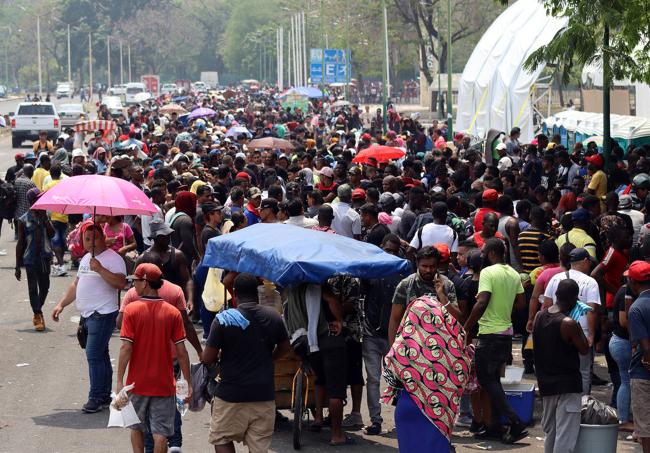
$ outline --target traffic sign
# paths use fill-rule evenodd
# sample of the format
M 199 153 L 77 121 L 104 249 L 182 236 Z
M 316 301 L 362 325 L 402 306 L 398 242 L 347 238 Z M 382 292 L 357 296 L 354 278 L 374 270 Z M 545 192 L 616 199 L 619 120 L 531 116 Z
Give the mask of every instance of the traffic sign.
M 322 83 L 324 73 L 324 83 L 348 83 L 351 76 L 351 67 L 347 51 L 343 49 L 317 49 L 315 48 L 310 50 L 310 77 L 312 83 Z

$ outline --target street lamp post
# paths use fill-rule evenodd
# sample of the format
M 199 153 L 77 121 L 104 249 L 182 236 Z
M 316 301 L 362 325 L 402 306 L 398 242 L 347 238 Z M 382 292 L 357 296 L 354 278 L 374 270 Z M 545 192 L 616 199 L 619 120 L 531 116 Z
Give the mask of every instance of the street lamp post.
M 110 36 L 107 36 L 107 43 L 106 41 L 107 49 L 107 89 L 111 87 L 111 66 L 110 45 Z
M 71 49 L 70 28 L 70 24 L 67 24 L 67 52 L 68 74 L 68 82 L 72 82 L 71 69 Z
M 452 80 L 452 17 L 451 0 L 447 0 L 448 24 L 448 41 L 447 64 L 447 101 L 448 137 L 449 141 L 453 141 L 453 103 Z
M 127 48 L 128 70 L 128 75 L 129 83 L 133 82 L 132 81 L 132 77 L 131 58 L 131 50 L 130 43 L 129 43 Z
M 93 82 L 92 61 L 92 36 L 90 32 L 88 36 L 89 38 L 89 101 L 92 102 L 93 90 Z
M 37 15 L 37 48 L 38 70 L 38 76 L 39 94 L 39 98 L 42 98 L 42 72 L 41 51 L 40 28 L 40 16 Z
M 383 66 L 383 86 L 382 93 L 383 115 L 383 128 L 385 132 L 387 129 L 387 112 L 388 98 L 390 95 L 388 90 L 389 80 L 389 51 L 388 47 L 387 12 L 385 0 L 382 0 L 384 41 L 385 47 L 385 63 Z
M 122 42 L 120 39 L 119 45 L 120 65 L 120 83 L 122 86 L 124 82 L 123 79 L 123 51 Z

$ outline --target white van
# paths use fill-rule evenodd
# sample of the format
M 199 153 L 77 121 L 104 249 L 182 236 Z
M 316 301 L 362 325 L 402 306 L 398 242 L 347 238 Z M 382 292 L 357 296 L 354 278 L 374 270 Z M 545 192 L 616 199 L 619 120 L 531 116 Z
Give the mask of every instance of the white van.
M 145 84 L 137 82 L 127 83 L 126 86 L 125 105 L 131 105 L 136 104 L 144 100 L 142 93 L 146 93 L 146 88 Z

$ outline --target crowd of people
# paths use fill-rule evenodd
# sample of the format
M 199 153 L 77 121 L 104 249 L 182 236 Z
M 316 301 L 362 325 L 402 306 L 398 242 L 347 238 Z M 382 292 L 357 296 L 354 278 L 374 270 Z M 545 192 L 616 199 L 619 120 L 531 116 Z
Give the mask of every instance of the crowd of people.
M 52 278 L 64 277 L 77 268 L 75 279 L 50 315 L 55 322 L 73 301 L 81 314 L 90 386 L 83 412 L 98 412 L 108 405 L 114 382 L 108 347 L 113 329 L 119 325 L 121 341 L 116 391 L 135 381 L 131 399 L 143 423 L 132 427 L 133 451 L 179 451 L 182 444 L 181 417 L 174 408 L 174 377 L 182 374 L 189 381 L 189 354 L 183 345 L 186 338 L 203 364 L 220 363 L 220 378 L 213 401 L 209 440 L 218 452 L 234 452 L 233 442 L 243 441 L 252 452 L 268 451 L 276 418 L 273 387 L 273 359 L 285 355 L 300 329 L 308 332 L 308 356 L 317 376 L 313 431 L 329 426 L 332 446 L 351 443 L 346 430 L 364 428 L 369 436 L 385 432 L 380 401 L 396 404 L 395 417 L 400 451 L 447 451 L 454 427 L 467 427 L 478 438 L 513 443 L 527 437 L 526 425 L 508 402 L 500 378 L 505 366 L 512 363 L 513 348 L 521 349 L 526 374 L 537 379 L 542 400 L 546 452 L 573 451 L 580 427 L 580 398 L 605 382 L 593 373 L 595 354 L 604 354 L 613 390 L 608 404 L 617 409 L 621 430 L 632 431 L 647 453 L 650 448 L 650 320 L 650 147 L 614 148 L 607 164 L 595 144 L 567 149 L 558 137 L 539 136 L 524 144 L 516 127 L 488 153 L 461 132 L 451 136 L 444 121 L 426 127 L 415 117 L 401 117 L 391 105 L 385 130 L 382 112 L 356 106 L 334 108 L 315 101 L 310 111 L 284 109 L 270 86 L 254 92 L 239 87 L 229 99 L 189 95 L 182 105 L 188 110 L 211 107 L 216 114 L 189 121 L 176 113 L 161 115 L 164 98 L 134 106 L 116 118 L 116 132 L 98 131 L 82 146 L 69 129 L 51 144 L 44 134 L 27 154 L 19 153 L 0 187 L 2 215 L 16 223 L 16 279 L 26 274 L 35 330 L 45 331 L 43 308 Z M 203 261 L 210 239 L 252 227 L 258 223 L 280 223 L 324 232 L 364 241 L 411 262 L 413 273 L 367 280 L 337 275 L 321 285 L 292 287 L 283 318 L 271 308 L 258 304 L 259 277 L 224 271 L 215 283 Z M 145 192 L 159 211 L 153 215 L 89 218 L 30 209 L 40 195 L 63 180 L 86 174 L 103 174 L 127 180 Z M 370 158 L 361 164 L 352 162 L 356 154 L 377 144 L 405 150 L 405 157 L 388 161 Z M 202 299 L 207 284 L 225 287 L 229 308 L 215 313 Z M 272 150 L 248 146 L 252 138 L 280 138 L 288 142 Z M 363 420 L 361 409 L 364 384 L 370 420 Z M 105 106 L 99 106 L 98 117 L 107 117 Z M 389 388 L 381 395 L 382 378 Z M 344 401 L 352 403 L 344 416 Z

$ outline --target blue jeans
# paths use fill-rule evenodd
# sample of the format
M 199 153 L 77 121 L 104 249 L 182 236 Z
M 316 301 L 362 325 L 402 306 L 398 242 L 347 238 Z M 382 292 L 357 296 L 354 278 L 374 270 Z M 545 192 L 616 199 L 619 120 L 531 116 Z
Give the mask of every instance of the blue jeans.
M 380 424 L 384 421 L 381 416 L 380 387 L 383 365 L 383 358 L 388 353 L 389 347 L 387 338 L 369 336 L 363 336 L 362 351 L 367 377 L 366 385 L 367 395 L 367 404 L 371 422 Z
M 630 421 L 630 410 L 631 392 L 629 371 L 632 353 L 631 349 L 631 345 L 629 341 L 613 334 L 610 340 L 609 347 L 611 355 L 618 365 L 620 377 L 620 386 L 617 395 L 617 409 L 619 421 L 624 422 Z
M 118 311 L 103 315 L 98 313 L 94 313 L 86 319 L 86 326 L 88 331 L 88 335 L 86 349 L 86 355 L 89 368 L 89 380 L 90 384 L 89 399 L 101 401 L 110 400 L 113 370 L 111 365 L 108 346 L 111 335 L 115 327 Z

